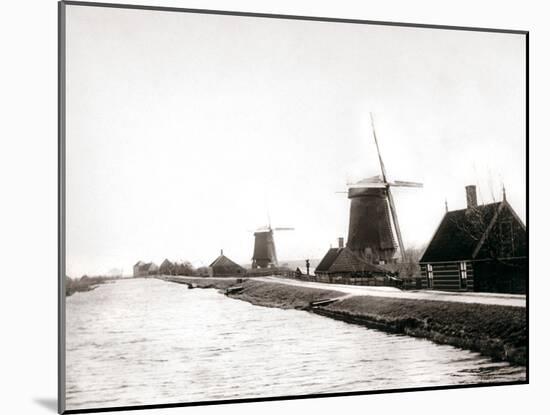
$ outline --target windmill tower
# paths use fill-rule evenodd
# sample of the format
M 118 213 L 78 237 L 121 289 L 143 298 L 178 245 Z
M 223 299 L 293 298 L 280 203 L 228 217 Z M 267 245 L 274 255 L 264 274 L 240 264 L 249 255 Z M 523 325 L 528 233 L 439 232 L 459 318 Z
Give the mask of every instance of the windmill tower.
M 270 268 L 277 267 L 278 263 L 273 235 L 274 231 L 285 231 L 294 230 L 294 228 L 288 227 L 280 227 L 272 228 L 270 222 L 268 226 L 259 228 L 254 232 L 255 241 L 254 242 L 254 250 L 252 260 L 252 269 L 261 268 Z
M 381 170 L 381 175 L 364 179 L 352 184 L 348 184 L 348 197 L 351 201 L 350 208 L 350 216 L 347 247 L 371 263 L 380 264 L 393 262 L 397 248 L 399 248 L 401 260 L 405 261 L 405 252 L 394 201 L 391 190 L 392 187 L 423 187 L 421 183 L 401 181 L 388 181 L 384 164 L 381 155 L 375 130 L 372 114 L 370 114 L 373 134 Z M 393 229 L 397 237 L 397 247 L 395 241 Z

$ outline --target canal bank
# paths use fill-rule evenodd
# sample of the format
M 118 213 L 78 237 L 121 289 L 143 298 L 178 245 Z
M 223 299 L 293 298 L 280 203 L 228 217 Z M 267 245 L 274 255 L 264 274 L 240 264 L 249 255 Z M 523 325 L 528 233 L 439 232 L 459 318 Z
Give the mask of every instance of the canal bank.
M 296 286 L 265 281 L 226 279 L 173 277 L 162 277 L 169 281 L 186 284 L 194 288 L 212 288 L 223 290 L 229 297 L 242 300 L 256 305 L 286 309 L 301 309 L 331 318 L 388 332 L 403 334 L 478 352 L 486 356 L 520 365 L 526 365 L 527 357 L 527 337 L 526 308 L 497 305 L 426 300 L 351 295 L 334 290 Z

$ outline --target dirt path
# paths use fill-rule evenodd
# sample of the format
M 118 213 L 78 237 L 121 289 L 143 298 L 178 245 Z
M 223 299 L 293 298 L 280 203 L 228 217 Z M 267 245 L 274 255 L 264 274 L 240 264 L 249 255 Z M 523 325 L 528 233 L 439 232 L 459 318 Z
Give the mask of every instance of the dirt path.
M 526 296 L 514 294 L 480 293 L 466 292 L 450 292 L 426 290 L 417 290 L 405 291 L 392 287 L 356 286 L 302 281 L 272 276 L 269 277 L 258 277 L 253 279 L 258 281 L 273 282 L 289 285 L 338 291 L 349 295 L 358 296 L 370 296 L 419 300 L 447 301 L 450 302 L 471 303 L 508 306 L 526 307 Z

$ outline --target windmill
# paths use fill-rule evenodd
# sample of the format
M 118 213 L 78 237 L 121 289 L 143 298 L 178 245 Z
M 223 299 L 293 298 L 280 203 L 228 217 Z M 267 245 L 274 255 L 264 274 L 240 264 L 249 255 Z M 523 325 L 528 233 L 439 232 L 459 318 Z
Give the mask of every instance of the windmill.
M 421 183 L 402 181 L 388 181 L 385 167 L 381 155 L 375 130 L 373 117 L 371 112 L 371 125 L 381 170 L 381 175 L 370 177 L 348 185 L 347 197 L 351 200 L 350 209 L 350 216 L 347 247 L 373 263 L 387 263 L 392 262 L 396 251 L 396 247 L 392 225 L 395 231 L 402 261 L 406 261 L 406 256 L 394 201 L 391 190 L 392 187 L 424 187 Z
M 254 243 L 254 250 L 252 260 L 252 269 L 261 268 L 270 268 L 277 267 L 278 263 L 273 235 L 274 231 L 289 231 L 295 229 L 291 227 L 278 227 L 272 228 L 269 220 L 268 226 L 259 228 L 254 231 L 255 242 Z

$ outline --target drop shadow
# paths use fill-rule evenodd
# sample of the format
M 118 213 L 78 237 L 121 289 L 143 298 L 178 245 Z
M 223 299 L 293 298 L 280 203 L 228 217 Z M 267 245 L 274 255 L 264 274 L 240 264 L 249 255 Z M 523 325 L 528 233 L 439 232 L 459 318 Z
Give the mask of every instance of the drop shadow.
M 57 413 L 57 399 L 51 398 L 36 398 L 35 397 L 34 402 L 47 409 L 53 412 Z

